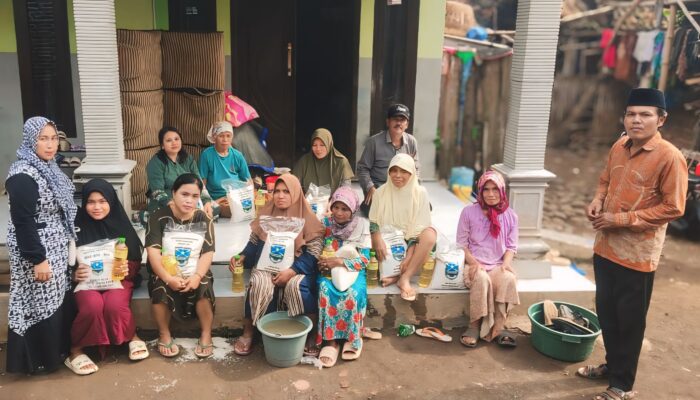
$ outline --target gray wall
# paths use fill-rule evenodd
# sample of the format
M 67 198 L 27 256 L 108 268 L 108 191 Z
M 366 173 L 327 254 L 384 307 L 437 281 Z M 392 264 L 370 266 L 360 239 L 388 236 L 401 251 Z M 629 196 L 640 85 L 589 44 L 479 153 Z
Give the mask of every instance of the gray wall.
M 3 145 L 0 145 L 0 185 L 4 191 L 4 182 L 10 165 L 16 158 L 15 153 L 21 142 L 23 121 L 22 110 L 20 82 L 17 53 L 0 53 L 0 141 Z

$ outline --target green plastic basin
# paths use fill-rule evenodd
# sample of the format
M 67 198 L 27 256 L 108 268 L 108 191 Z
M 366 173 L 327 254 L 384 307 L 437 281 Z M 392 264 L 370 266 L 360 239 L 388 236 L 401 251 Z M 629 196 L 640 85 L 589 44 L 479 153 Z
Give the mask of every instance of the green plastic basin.
M 266 359 L 271 365 L 278 367 L 290 367 L 298 364 L 302 357 L 307 335 L 312 328 L 312 322 L 308 317 L 301 315 L 302 316 L 289 317 L 286 311 L 268 313 L 257 321 L 257 329 L 262 333 L 264 350 Z M 299 321 L 305 326 L 304 330 L 294 334 L 288 335 L 282 335 L 268 332 L 265 328 L 266 323 L 283 319 L 289 319 Z
M 558 360 L 570 362 L 579 362 L 585 360 L 592 353 L 596 338 L 600 335 L 600 326 L 598 318 L 596 314 L 589 310 L 574 304 L 562 302 L 554 302 L 558 309 L 561 304 L 569 306 L 572 310 L 577 311 L 590 320 L 591 328 L 595 333 L 582 335 L 573 335 L 564 333 L 551 329 L 544 325 L 543 302 L 539 302 L 530 306 L 528 310 L 528 316 L 532 325 L 531 343 L 541 353 Z

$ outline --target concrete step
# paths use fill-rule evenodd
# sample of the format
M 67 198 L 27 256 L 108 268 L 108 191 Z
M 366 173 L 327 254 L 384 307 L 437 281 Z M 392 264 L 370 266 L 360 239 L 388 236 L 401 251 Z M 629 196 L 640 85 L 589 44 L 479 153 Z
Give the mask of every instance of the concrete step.
M 417 301 L 409 303 L 401 299 L 399 290 L 396 286 L 368 289 L 368 305 L 366 325 L 372 328 L 393 328 L 402 323 L 418 324 L 423 323 L 437 324 L 447 328 L 461 327 L 466 326 L 469 307 L 468 290 L 437 290 L 420 288 L 413 282 L 418 294 Z M 592 309 L 594 305 L 595 285 L 569 267 L 552 267 L 551 279 L 519 279 L 518 286 L 521 303 L 514 311 L 524 315 L 531 304 L 548 299 L 570 302 Z M 226 265 L 214 265 L 212 269 L 214 276 L 214 290 L 216 297 L 215 328 L 242 328 L 244 294 L 231 292 L 231 275 Z M 150 301 L 145 282 L 134 293 L 131 306 L 136 319 L 137 327 L 144 329 L 155 329 L 155 324 L 151 314 Z M 7 327 L 7 310 L 9 294 L 0 292 L 0 341 L 6 341 Z M 198 326 L 196 321 L 181 323 L 173 320 L 172 327 L 174 332 L 196 330 Z

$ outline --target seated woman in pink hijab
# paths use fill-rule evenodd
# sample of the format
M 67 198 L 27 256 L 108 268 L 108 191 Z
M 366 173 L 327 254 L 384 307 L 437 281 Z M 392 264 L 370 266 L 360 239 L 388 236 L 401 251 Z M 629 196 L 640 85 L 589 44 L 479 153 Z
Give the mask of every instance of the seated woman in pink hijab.
M 470 290 L 469 327 L 462 335 L 460 342 L 467 347 L 475 347 L 479 338 L 488 341 L 496 340 L 499 345 L 512 347 L 516 345 L 515 337 L 504 329 L 507 316 L 513 306 L 519 304 L 515 272 L 512 266 L 512 261 L 517 249 L 518 237 L 518 217 L 509 205 L 503 177 L 495 171 L 486 171 L 478 181 L 477 202 L 467 206 L 462 211 L 458 225 L 457 242 L 465 250 L 465 262 L 468 268 L 465 272 L 465 284 Z

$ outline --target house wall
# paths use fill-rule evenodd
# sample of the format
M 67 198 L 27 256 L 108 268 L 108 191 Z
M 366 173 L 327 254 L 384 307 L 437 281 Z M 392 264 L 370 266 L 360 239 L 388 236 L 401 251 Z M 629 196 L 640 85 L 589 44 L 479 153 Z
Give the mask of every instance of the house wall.
M 4 145 L 0 147 L 0 177 L 5 178 L 10 164 L 16 159 L 15 153 L 21 141 L 21 134 L 23 122 L 20 81 L 12 0 L 0 0 L 0 138 Z M 117 28 L 142 30 L 161 29 L 168 30 L 168 0 L 115 0 L 116 23 Z M 84 144 L 84 140 L 77 59 L 77 53 L 73 11 L 73 0 L 68 0 L 68 22 L 73 92 L 76 117 L 76 138 L 70 138 L 72 144 Z M 217 29 L 224 32 L 226 61 L 226 89 L 231 90 L 230 56 L 230 2 L 226 0 L 217 0 Z M 4 179 L 0 179 L 0 188 L 4 188 Z
M 21 92 L 19 81 L 20 80 L 16 47 L 14 15 L 12 0 L 0 0 L 0 134 L 0 139 L 3 144 L 0 148 L 0 185 L 4 191 L 4 179 L 11 163 L 16 159 L 15 152 L 21 142 L 21 136 L 23 121 L 22 115 Z
M 434 140 L 438 134 L 437 129 L 440 92 L 442 53 L 446 0 L 423 0 L 420 5 L 415 97 L 413 114 L 414 118 L 413 133 L 418 141 L 421 164 L 421 178 L 426 179 L 433 179 L 437 177 L 435 165 L 435 149 Z
M 435 176 L 434 160 L 435 156 L 433 141 L 436 135 L 440 77 L 442 38 L 444 22 L 445 0 L 422 0 L 420 7 L 415 109 L 413 134 L 418 138 L 423 167 L 422 178 L 431 178 Z M 22 116 L 21 95 L 12 4 L 12 0 L 0 0 L 0 94 L 0 138 L 8 145 L 0 147 L 0 176 L 4 177 L 10 164 L 15 158 L 15 151 L 21 140 Z M 374 16 L 374 0 L 361 0 L 360 33 L 358 72 L 356 156 L 360 156 L 369 133 L 372 86 L 372 67 Z M 168 13 L 167 0 L 115 0 L 116 26 L 122 29 L 168 29 Z M 68 0 L 68 19 L 74 101 L 76 113 L 77 137 L 69 140 L 76 145 L 84 143 L 75 35 L 72 0 Z M 230 0 L 217 0 L 217 29 L 224 32 L 225 43 L 226 89 L 231 90 L 231 45 Z
M 437 134 L 437 124 L 439 103 L 442 53 L 446 0 L 424 0 L 420 3 L 415 98 L 413 114 L 413 133 L 418 141 L 421 164 L 421 175 L 423 179 L 432 179 L 436 178 L 434 140 Z M 356 159 L 360 159 L 366 139 L 375 132 L 369 132 L 370 125 L 372 86 L 372 65 L 374 22 L 374 0 L 362 0 L 361 9 L 358 84 L 358 116 L 356 140 Z

